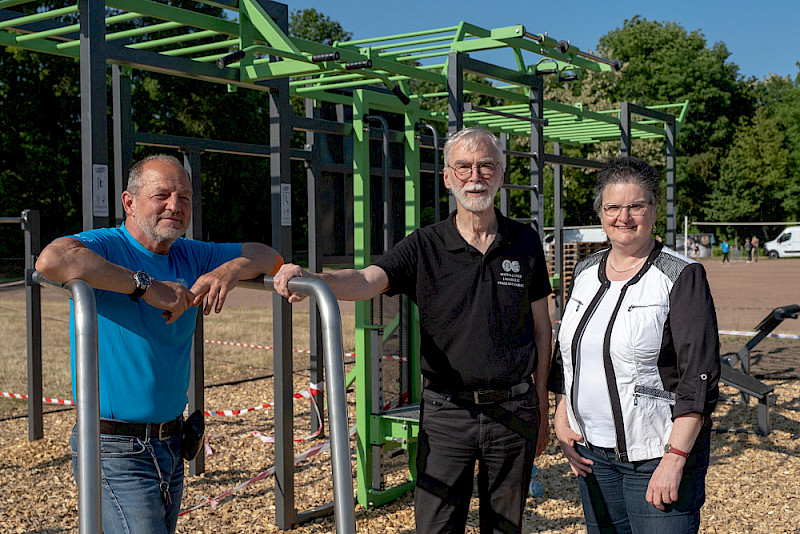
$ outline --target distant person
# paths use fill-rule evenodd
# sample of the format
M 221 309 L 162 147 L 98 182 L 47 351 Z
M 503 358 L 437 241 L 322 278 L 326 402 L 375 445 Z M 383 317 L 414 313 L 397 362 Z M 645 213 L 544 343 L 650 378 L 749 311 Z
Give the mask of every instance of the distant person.
M 203 306 L 204 313 L 220 312 L 227 296 L 240 280 L 275 272 L 283 261 L 276 251 L 263 243 L 213 243 L 182 239 L 191 219 L 192 189 L 187 172 L 175 157 L 155 154 L 133 165 L 121 202 L 128 218 L 119 228 L 95 229 L 55 240 L 42 251 L 35 268 L 49 280 L 60 282 L 81 278 L 93 286 L 97 304 L 99 378 L 102 526 L 106 534 L 175 533 L 184 484 L 184 459 L 193 459 L 202 440 L 200 425 L 184 424 L 183 414 L 189 385 L 191 351 L 197 313 L 183 313 L 195 306 Z M 78 478 L 76 427 L 72 432 L 73 470 Z M 76 385 L 74 341 L 72 357 L 73 395 Z
M 730 265 L 729 254 L 729 245 L 725 237 L 723 240 L 720 245 L 722 254 L 723 256 L 722 260 L 722 264 L 725 264 L 726 260 Z
M 659 174 L 644 161 L 624 156 L 607 162 L 597 177 L 594 205 L 612 246 L 577 263 L 561 324 L 548 387 L 556 394 L 555 431 L 562 451 L 577 478 L 588 533 L 696 534 L 700 525 L 700 510 L 705 500 L 705 480 L 710 458 L 711 415 L 719 397 L 720 366 L 718 329 L 713 301 L 703 265 L 679 254 L 649 237 L 656 218 L 655 208 L 659 189 Z
M 752 238 L 749 237 L 745 238 L 744 251 L 745 249 L 745 255 L 747 263 L 751 263 L 752 250 L 752 246 L 751 239 Z
M 753 263 L 758 261 L 759 246 L 759 240 L 757 236 L 752 236 L 751 240 L 752 252 L 751 257 L 752 255 L 752 259 Z

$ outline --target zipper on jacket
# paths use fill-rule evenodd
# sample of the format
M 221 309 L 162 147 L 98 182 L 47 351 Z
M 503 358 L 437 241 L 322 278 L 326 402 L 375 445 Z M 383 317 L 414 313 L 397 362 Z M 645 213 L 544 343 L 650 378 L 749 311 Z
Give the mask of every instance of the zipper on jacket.
M 634 305 L 629 305 L 628 309 L 628 313 L 634 309 L 642 308 L 661 307 L 665 308 L 668 307 L 664 304 L 659 304 Z

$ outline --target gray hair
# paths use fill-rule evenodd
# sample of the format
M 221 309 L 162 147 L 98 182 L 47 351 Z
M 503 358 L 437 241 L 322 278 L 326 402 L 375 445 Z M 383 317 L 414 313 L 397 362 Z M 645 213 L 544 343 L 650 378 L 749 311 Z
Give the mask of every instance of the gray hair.
M 453 134 L 446 142 L 444 148 L 444 162 L 445 166 L 449 165 L 449 155 L 454 146 L 459 146 L 468 151 L 476 150 L 479 145 L 483 144 L 487 145 L 494 154 L 494 160 L 503 172 L 505 167 L 504 147 L 498 138 L 489 131 L 479 127 L 467 127 Z
M 141 179 L 145 164 L 150 161 L 160 161 L 174 164 L 183 170 L 185 168 L 176 157 L 165 154 L 154 154 L 146 157 L 133 165 L 129 172 L 126 190 L 135 197 L 137 197 L 141 188 Z
M 640 186 L 649 196 L 649 200 L 653 205 L 657 204 L 660 188 L 660 176 L 651 165 L 640 159 L 632 157 L 625 156 L 611 159 L 605 163 L 597 176 L 594 189 L 595 197 L 593 206 L 595 211 L 599 214 L 602 207 L 603 194 L 606 187 L 612 184 L 631 184 Z

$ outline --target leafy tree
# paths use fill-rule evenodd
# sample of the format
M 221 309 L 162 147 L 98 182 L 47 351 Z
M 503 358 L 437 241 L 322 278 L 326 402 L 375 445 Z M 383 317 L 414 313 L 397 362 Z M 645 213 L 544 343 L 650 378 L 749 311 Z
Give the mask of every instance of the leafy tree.
M 724 43 L 718 42 L 709 47 L 702 33 L 698 30 L 689 32 L 676 22 L 653 22 L 636 16 L 601 38 L 598 46 L 600 55 L 623 61 L 622 71 L 590 77 L 594 93 L 604 95 L 614 102 L 628 101 L 644 105 L 664 104 L 690 100 L 689 112 L 677 139 L 678 168 L 676 200 L 679 212 L 693 217 L 699 216 L 713 185 L 719 176 L 723 158 L 741 118 L 751 115 L 753 108 L 747 83 L 739 77 L 738 67 L 729 61 L 730 53 Z M 658 161 L 663 159 L 663 143 L 658 155 L 635 148 L 635 155 Z
M 332 45 L 336 42 L 349 41 L 352 37 L 352 33 L 344 31 L 340 23 L 332 20 L 327 16 L 319 12 L 314 8 L 299 10 L 292 10 L 290 14 L 289 27 L 289 35 L 320 43 Z

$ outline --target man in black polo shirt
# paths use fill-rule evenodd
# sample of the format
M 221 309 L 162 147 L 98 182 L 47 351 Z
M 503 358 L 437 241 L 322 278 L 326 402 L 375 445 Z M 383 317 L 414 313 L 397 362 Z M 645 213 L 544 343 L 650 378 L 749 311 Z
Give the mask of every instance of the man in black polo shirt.
M 477 460 L 481 532 L 519 532 L 534 458 L 544 450 L 548 437 L 548 400 L 546 387 L 551 347 L 551 328 L 546 297 L 551 293 L 540 237 L 529 227 L 506 218 L 494 208 L 494 199 L 504 179 L 504 160 L 502 146 L 493 134 L 478 128 L 468 128 L 453 135 L 446 143 L 444 183 L 457 199 L 457 210 L 445 221 L 414 231 L 368 268 L 311 274 L 289 263 L 275 275 L 275 289 L 294 303 L 305 297 L 288 291 L 288 280 L 296 276 L 316 277 L 328 283 L 339 300 L 365 300 L 382 293 L 408 295 L 419 307 L 421 338 L 421 371 L 427 382 L 422 396 L 415 511 L 417 532 L 464 532 Z

